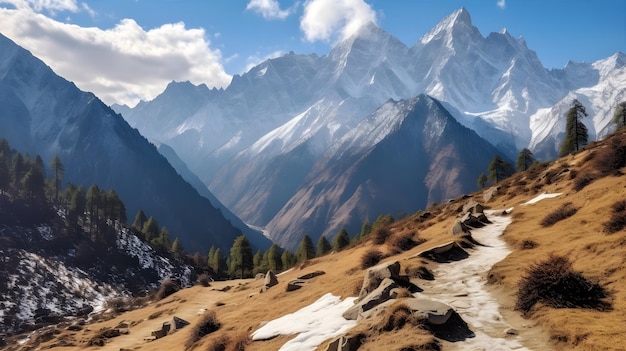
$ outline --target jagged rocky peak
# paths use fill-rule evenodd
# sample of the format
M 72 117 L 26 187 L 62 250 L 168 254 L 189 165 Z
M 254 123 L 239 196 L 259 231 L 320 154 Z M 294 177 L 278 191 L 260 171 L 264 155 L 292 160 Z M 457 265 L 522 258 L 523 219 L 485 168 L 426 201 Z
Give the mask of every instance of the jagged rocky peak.
M 471 33 L 472 35 L 478 33 L 478 30 L 473 26 L 469 12 L 463 7 L 462 7 L 451 14 L 438 23 L 434 28 L 421 38 L 419 42 L 422 44 L 426 44 L 434 40 L 445 39 L 451 40 L 455 37 L 460 35 L 464 32 Z

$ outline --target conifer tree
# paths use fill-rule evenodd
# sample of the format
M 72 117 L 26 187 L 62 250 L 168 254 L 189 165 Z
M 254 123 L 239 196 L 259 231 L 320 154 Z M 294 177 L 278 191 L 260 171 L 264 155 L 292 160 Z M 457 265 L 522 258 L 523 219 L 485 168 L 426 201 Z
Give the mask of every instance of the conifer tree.
M 45 202 L 45 176 L 43 173 L 41 168 L 39 168 L 37 164 L 33 164 L 24 176 L 21 181 L 21 183 L 24 195 L 32 202 Z
M 302 239 L 299 246 L 298 250 L 296 252 L 296 257 L 298 262 L 303 262 L 307 260 L 315 257 L 315 249 L 313 243 L 311 239 L 307 234 Z
M 350 238 L 348 233 L 345 228 L 342 228 L 336 235 L 333 242 L 333 250 L 336 251 L 340 251 L 344 248 L 348 246 L 350 243 Z
M 159 227 L 157 221 L 151 216 L 144 224 L 143 228 L 142 229 L 142 233 L 144 234 L 146 242 L 150 243 L 151 241 L 159 235 Z
M 22 154 L 18 152 L 13 159 L 11 171 L 12 188 L 15 193 L 19 193 L 21 189 L 21 181 L 23 178 L 27 171 L 26 163 Z
M 559 156 L 562 157 L 580 149 L 586 145 L 588 141 L 588 132 L 587 127 L 583 124 L 581 120 L 588 115 L 583 105 L 576 99 L 572 100 L 572 105 L 568 110 L 566 116 L 565 138 L 564 139 L 560 149 Z
M 84 214 L 86 207 L 86 192 L 85 188 L 81 185 L 76 190 L 73 194 L 71 199 L 70 206 L 70 215 L 77 217 Z
M 133 224 L 132 225 L 136 230 L 141 231 L 142 231 L 144 225 L 147 220 L 147 218 L 145 214 L 142 209 L 139 209 L 134 218 Z
M 624 102 L 619 103 L 616 107 L 613 118 L 613 122 L 616 126 L 616 130 L 626 126 L 626 101 L 622 101 Z
M 503 160 L 500 156 L 496 155 L 489 164 L 488 171 L 489 172 L 488 179 L 496 183 L 497 183 L 513 174 L 512 166 L 507 162 Z
M 216 247 L 213 245 L 211 245 L 207 255 L 207 263 L 208 267 L 213 268 L 212 264 L 214 255 L 215 255 Z
M 480 189 L 484 189 L 488 180 L 487 176 L 483 173 L 481 173 L 478 178 L 477 180 L 477 184 Z
M 295 265 L 295 256 L 288 250 L 284 250 L 284 251 L 281 256 L 282 266 L 283 270 L 289 269 Z
M 520 172 L 528 170 L 533 164 L 535 161 L 534 156 L 530 150 L 526 148 L 524 148 L 519 152 L 516 163 L 516 169 Z
M 361 230 L 359 234 L 359 238 L 362 238 L 366 237 L 370 234 L 372 230 L 372 226 L 369 221 L 370 220 L 366 220 L 362 225 Z
M 281 259 L 281 254 L 280 249 L 276 244 L 272 244 L 272 245 L 267 251 L 268 268 L 273 271 L 277 272 L 283 269 L 283 263 Z
M 64 174 L 64 167 L 58 155 L 55 155 L 50 164 L 52 170 L 54 175 L 53 179 L 54 183 L 53 184 L 55 195 L 55 202 L 59 203 L 59 194 L 61 186 L 62 179 Z
M 325 255 L 329 252 L 330 252 L 332 248 L 330 244 L 324 235 L 322 235 L 318 240 L 316 247 L 316 253 L 318 257 L 324 256 Z
M 11 182 L 10 165 L 11 167 L 11 150 L 8 141 L 5 139 L 0 139 L 0 191 L 9 191 L 9 187 Z
M 253 267 L 253 257 L 250 244 L 247 238 L 243 234 L 235 239 L 230 251 L 231 267 L 231 272 L 233 276 L 238 272 L 240 272 L 240 276 L 243 280 L 246 271 L 252 271 Z
M 263 254 L 259 248 L 255 254 L 254 253 L 253 260 L 253 270 L 255 274 L 262 271 L 262 268 Z
M 180 256 L 183 254 L 184 250 L 180 241 L 178 237 L 176 237 L 171 246 L 171 250 L 175 255 Z
M 209 267 L 211 267 L 216 274 L 219 275 L 226 269 L 227 265 L 226 259 L 224 257 L 221 252 L 221 248 L 216 248 L 211 259 L 209 263 Z

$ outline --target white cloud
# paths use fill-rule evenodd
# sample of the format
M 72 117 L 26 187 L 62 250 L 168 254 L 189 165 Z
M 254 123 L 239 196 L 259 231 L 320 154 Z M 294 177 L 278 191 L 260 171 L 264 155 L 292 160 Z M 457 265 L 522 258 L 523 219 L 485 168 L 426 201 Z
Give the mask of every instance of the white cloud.
M 286 53 L 283 51 L 275 51 L 265 56 L 261 56 L 257 53 L 256 55 L 249 56 L 246 60 L 246 66 L 245 71 L 244 73 L 249 71 L 250 69 L 267 60 L 270 59 L 276 58 L 284 55 Z
M 497 6 L 501 9 L 505 9 L 506 7 L 506 0 L 498 0 L 497 2 Z
M 226 87 L 232 78 L 225 72 L 221 62 L 221 52 L 210 48 L 204 29 L 186 29 L 184 23 L 167 24 L 146 31 L 131 19 L 123 19 L 112 29 L 86 28 L 59 22 L 41 14 L 37 14 L 30 9 L 16 6 L 16 10 L 0 8 L 0 32 L 12 39 L 49 65 L 56 73 L 73 82 L 82 90 L 93 92 L 107 104 L 122 103 L 133 105 L 140 99 L 146 100 L 151 99 L 160 93 L 171 80 L 181 81 L 188 80 L 196 84 L 204 83 L 211 87 Z M 56 3 L 68 5 L 73 1 L 60 1 Z M 40 0 L 40 4 L 55 2 Z
M 300 22 L 300 28 L 304 32 L 306 40 L 312 42 L 320 40 L 323 41 L 333 41 L 346 39 L 353 34 L 361 27 L 369 22 L 376 22 L 376 12 L 372 9 L 370 5 L 361 0 L 308 0 L 304 5 L 304 12 Z
M 47 11 L 51 13 L 54 13 L 58 11 L 63 11 L 78 12 L 80 8 L 75 0 L 1 0 L 0 3 L 10 4 L 14 6 L 18 9 L 31 9 L 37 12 Z M 82 4 L 81 7 L 87 6 L 86 4 Z
M 298 5 L 298 3 L 291 7 L 285 10 L 280 10 L 280 5 L 277 0 L 250 0 L 246 7 L 246 10 L 250 10 L 262 15 L 265 19 L 284 19 L 294 12 Z

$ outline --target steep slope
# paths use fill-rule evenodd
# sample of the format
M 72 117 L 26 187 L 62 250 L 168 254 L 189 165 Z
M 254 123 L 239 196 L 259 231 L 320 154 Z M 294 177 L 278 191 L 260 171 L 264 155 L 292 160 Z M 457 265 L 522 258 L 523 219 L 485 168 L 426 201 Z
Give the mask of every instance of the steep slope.
M 295 248 L 303 232 L 315 239 L 322 235 L 331 237 L 343 226 L 352 234 L 359 231 L 366 218 L 372 221 L 380 214 L 389 213 L 396 216 L 426 208 L 429 204 L 442 201 L 474 189 L 477 176 L 486 169 L 492 157 L 499 153 L 496 149 L 473 132 L 459 124 L 437 101 L 422 94 L 414 99 L 387 102 L 333 145 L 316 162 L 297 192 L 265 228 L 272 239 L 285 247 Z
M 0 130 L 0 136 L 8 139 L 11 145 L 24 147 L 23 151 L 40 155 L 48 161 L 57 153 L 64 163 L 66 181 L 88 186 L 93 183 L 105 188 L 114 188 L 125 203 L 130 217 L 140 208 L 158 220 L 160 225 L 168 227 L 173 237 L 179 237 L 187 249 L 193 251 L 206 251 L 212 244 L 227 249 L 241 231 L 231 225 L 210 202 L 198 194 L 195 189 L 181 178 L 156 148 L 125 122 L 122 117 L 106 106 L 92 94 L 80 91 L 71 83 L 58 76 L 46 65 L 5 37 L 0 36 L 0 87 L 12 101 L 2 113 L 3 124 L 8 127 Z M 267 247 L 270 242 L 259 234 L 250 239 L 256 246 Z M 15 118 L 14 113 L 23 119 L 15 125 L 6 125 Z

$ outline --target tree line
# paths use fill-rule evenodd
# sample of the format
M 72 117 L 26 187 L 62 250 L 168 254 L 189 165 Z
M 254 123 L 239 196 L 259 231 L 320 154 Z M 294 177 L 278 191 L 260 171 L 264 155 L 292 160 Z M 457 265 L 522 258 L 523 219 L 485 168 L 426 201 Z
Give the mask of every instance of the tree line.
M 588 116 L 585 106 L 578 100 L 574 99 L 571 104 L 565 115 L 566 120 L 565 135 L 559 150 L 559 158 L 582 149 L 588 142 L 588 129 L 582 121 L 583 118 Z M 484 188 L 489 184 L 495 184 L 508 177 L 514 174 L 516 169 L 519 172 L 527 170 L 539 164 L 530 150 L 524 147 L 519 153 L 516 162 L 515 168 L 500 156 L 496 155 L 491 161 L 488 167 L 487 174 L 481 173 L 476 181 L 479 188 Z M 612 122 L 617 130 L 626 126 L 626 101 L 618 104 L 615 109 Z

